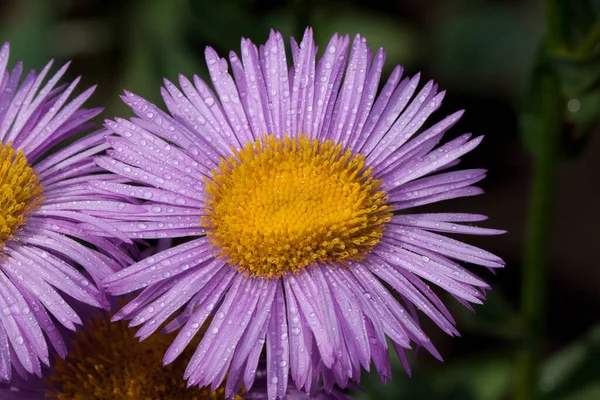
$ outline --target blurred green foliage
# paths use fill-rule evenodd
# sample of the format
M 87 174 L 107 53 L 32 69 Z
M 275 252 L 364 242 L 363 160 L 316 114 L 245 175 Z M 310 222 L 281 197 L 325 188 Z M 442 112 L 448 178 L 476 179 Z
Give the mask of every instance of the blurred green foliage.
M 480 91 L 483 85 L 494 85 L 497 89 L 517 93 L 523 84 L 542 28 L 536 5 L 507 6 L 495 1 L 463 2 L 459 7 L 450 2 L 442 2 L 434 8 L 437 14 L 429 16 L 427 8 L 412 10 L 417 18 L 402 15 L 391 1 L 380 0 L 373 2 L 339 0 L 322 2 L 303 0 L 288 1 L 260 0 L 225 0 L 218 2 L 183 0 L 85 0 L 6 0 L 1 4 L 0 37 L 12 43 L 12 60 L 19 59 L 38 69 L 51 57 L 76 60 L 73 70 L 84 74 L 84 82 L 101 82 L 99 104 L 109 104 L 109 114 L 127 112 L 115 95 L 124 87 L 157 102 L 160 98 L 157 88 L 163 77 L 173 80 L 181 73 L 188 76 L 194 73 L 206 77 L 206 69 L 203 64 L 203 49 L 208 45 L 216 48 L 222 56 L 238 48 L 241 36 L 260 42 L 265 40 L 271 28 L 281 31 L 283 35 L 299 38 L 307 25 L 314 27 L 316 41 L 323 47 L 334 32 L 365 35 L 373 48 L 384 47 L 388 57 L 386 68 L 388 73 L 397 64 L 402 64 L 409 70 L 427 65 L 434 76 L 466 90 Z M 480 48 L 489 48 L 489 52 L 481 53 Z
M 516 108 L 524 109 L 521 120 L 524 143 L 534 154 L 544 137 L 538 104 L 541 91 L 536 76 L 538 70 L 552 70 L 560 78 L 561 118 L 565 125 L 563 155 L 577 155 L 584 146 L 597 121 L 600 104 L 600 46 L 600 1 L 576 0 L 562 2 L 561 21 L 568 46 L 556 53 L 542 55 L 538 50 L 544 33 L 544 16 L 541 1 L 459 0 L 455 1 L 367 0 L 331 1 L 235 0 L 209 1 L 173 0 L 4 0 L 0 5 L 0 39 L 11 41 L 11 62 L 23 60 L 26 66 L 40 69 L 52 56 L 63 62 L 71 59 L 75 61 L 69 73 L 84 75 L 84 84 L 101 83 L 92 104 L 107 106 L 106 117 L 131 114 L 117 96 L 125 88 L 160 104 L 159 88 L 163 77 L 176 81 L 178 74 L 207 76 L 202 54 L 206 45 L 212 46 L 223 56 L 239 47 L 240 37 L 247 37 L 259 44 L 266 39 L 271 28 L 299 38 L 307 25 L 314 26 L 317 43 L 322 49 L 334 32 L 366 35 L 372 48 L 385 47 L 388 57 L 386 65 L 388 73 L 395 64 L 403 64 L 410 75 L 422 68 L 456 93 L 467 93 L 478 98 L 499 97 Z M 417 351 L 413 358 L 413 377 L 409 378 L 393 355 L 393 380 L 383 387 L 374 371 L 365 375 L 362 383 L 366 392 L 357 394 L 358 399 L 466 399 L 497 400 L 513 398 L 515 379 L 515 351 L 523 333 L 523 319 L 513 303 L 498 291 L 490 292 L 486 306 L 477 306 L 475 314 L 447 298 L 464 338 L 435 338 L 447 359 L 444 364 L 435 361 L 423 351 Z M 600 326 L 567 345 L 552 349 L 537 383 L 545 398 L 579 400 L 600 398 Z M 428 332 L 436 332 L 436 327 L 429 326 Z

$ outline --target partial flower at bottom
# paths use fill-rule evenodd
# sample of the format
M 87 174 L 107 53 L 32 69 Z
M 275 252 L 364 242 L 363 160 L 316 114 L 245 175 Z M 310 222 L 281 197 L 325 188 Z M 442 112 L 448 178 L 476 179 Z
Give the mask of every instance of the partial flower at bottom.
M 140 343 L 125 321 L 111 323 L 109 313 L 102 313 L 90 318 L 84 325 L 83 330 L 74 334 L 71 350 L 66 359 L 59 358 L 46 373 L 45 382 L 35 377 L 32 382 L 15 379 L 12 386 L 0 387 L 0 398 L 4 400 L 39 400 L 47 398 L 62 400 L 143 400 L 151 399 L 172 400 L 219 400 L 225 398 L 223 387 L 211 388 L 188 387 L 181 376 L 193 351 L 188 349 L 181 358 L 166 367 L 162 365 L 162 357 L 174 335 L 156 335 Z M 337 389 L 329 395 L 318 389 L 310 398 L 303 393 L 294 393 L 293 388 L 285 399 L 291 400 L 308 399 L 350 399 Z M 235 400 L 248 399 L 266 399 L 266 384 L 261 384 L 259 378 L 255 388 L 250 394 L 243 389 L 230 397 Z M 257 376 L 266 376 L 264 369 L 259 369 Z
M 360 379 L 361 366 L 368 370 L 373 363 L 384 382 L 391 376 L 387 337 L 408 370 L 406 349 L 421 345 L 437 358 L 441 357 L 417 321 L 419 312 L 431 318 L 446 334 L 458 335 L 454 320 L 430 283 L 464 303 L 481 303 L 489 286 L 458 263 L 465 262 L 494 269 L 505 265 L 499 257 L 442 234 L 495 235 L 503 232 L 471 225 L 486 216 L 460 213 L 407 212 L 414 207 L 482 193 L 474 184 L 485 177 L 484 169 L 452 170 L 462 156 L 477 147 L 483 138 L 465 134 L 440 144 L 445 133 L 463 114 L 459 111 L 423 129 L 429 116 L 439 108 L 444 95 L 432 81 L 419 88 L 420 74 L 404 77 L 402 67 L 396 67 L 380 92 L 378 88 L 385 58 L 382 48 L 373 54 L 363 37 L 333 36 L 319 59 L 310 28 L 299 45 L 292 39 L 292 65 L 289 69 L 283 38 L 275 31 L 260 49 L 244 38 L 241 43 L 241 58 L 232 51 L 227 62 L 208 47 L 206 59 L 214 90 L 200 78 L 179 78 L 180 89 L 168 80 L 161 91 L 169 113 L 128 91 L 122 98 L 138 116 L 128 121 L 118 118 L 105 124 L 111 131 L 109 156 L 97 158 L 98 164 L 121 177 L 123 182 L 92 182 L 99 193 L 124 196 L 145 206 L 142 213 L 121 212 L 113 215 L 113 225 L 133 239 L 190 238 L 185 242 L 145 259 L 106 279 L 105 286 L 110 293 L 120 295 L 143 290 L 116 315 L 116 319 L 130 319 L 142 339 L 151 337 L 162 323 L 175 315 L 164 331 L 180 330 L 165 355 L 165 363 L 173 363 L 188 346 L 196 347 L 184 374 L 190 385 L 219 387 L 225 379 L 227 396 L 254 385 L 260 354 L 266 353 L 268 398 L 284 397 L 290 377 L 296 390 L 313 391 L 315 382 L 323 381 L 326 389 Z M 198 346 L 189 345 L 209 316 L 213 319 Z

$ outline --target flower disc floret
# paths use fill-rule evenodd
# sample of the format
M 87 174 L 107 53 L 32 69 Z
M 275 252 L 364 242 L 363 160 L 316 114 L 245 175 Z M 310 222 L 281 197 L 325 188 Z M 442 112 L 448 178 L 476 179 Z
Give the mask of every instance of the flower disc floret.
M 221 400 L 225 398 L 223 387 L 213 391 L 209 388 L 187 388 L 185 381 L 180 378 L 185 360 L 166 366 L 162 366 L 162 356 L 174 335 L 157 335 L 146 341 L 140 343 L 125 321 L 111 322 L 107 315 L 91 318 L 84 330 L 76 333 L 73 342 L 73 350 L 66 359 L 58 358 L 54 369 L 47 382 L 52 389 L 45 397 L 61 400 L 74 399 L 121 400 L 170 399 L 187 400 Z M 232 400 L 242 400 L 237 394 Z M 191 355 L 190 350 L 186 354 L 188 360 Z
M 317 262 L 331 264 L 362 259 L 379 241 L 392 214 L 384 191 L 380 190 L 381 181 L 373 179 L 370 169 L 365 168 L 365 157 L 331 141 L 310 140 L 306 134 L 293 138 L 277 139 L 271 135 L 247 144 L 213 171 L 211 179 L 207 179 L 208 205 L 208 216 L 203 218 L 204 226 L 209 229 L 208 235 L 229 263 L 251 276 L 270 278 L 277 278 L 288 273 L 295 273 Z
M 42 201 L 42 187 L 34 169 L 29 164 L 22 150 L 17 151 L 9 144 L 4 144 L 0 143 L 0 253 L 6 241 L 11 239 L 19 227 L 25 222 L 27 214 L 40 205 Z

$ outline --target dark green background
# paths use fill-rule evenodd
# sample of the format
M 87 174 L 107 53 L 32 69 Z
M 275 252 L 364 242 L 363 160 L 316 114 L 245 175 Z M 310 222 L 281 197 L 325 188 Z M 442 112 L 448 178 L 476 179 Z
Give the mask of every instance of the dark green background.
M 263 44 L 272 28 L 300 39 L 306 25 L 312 26 L 321 49 L 333 33 L 362 33 L 373 48 L 383 46 L 387 51 L 387 72 L 400 63 L 410 75 L 422 70 L 425 79 L 434 79 L 448 92 L 443 108 L 433 116 L 438 119 L 460 108 L 468 110 L 463 119 L 450 133 L 451 137 L 466 132 L 487 135 L 479 149 L 463 158 L 463 166 L 489 168 L 489 177 L 482 183 L 487 195 L 437 204 L 434 210 L 484 213 L 491 217 L 486 226 L 509 230 L 509 235 L 465 239 L 494 252 L 507 260 L 507 267 L 495 276 L 483 268 L 471 268 L 493 285 L 487 303 L 472 314 L 447 297 L 463 337 L 449 339 L 423 317 L 423 323 L 447 361 L 440 363 L 423 351 L 414 355 L 413 378 L 408 378 L 394 357 L 394 379 L 383 388 L 375 375 L 364 374 L 362 399 L 513 399 L 518 374 L 517 351 L 526 347 L 527 323 L 519 312 L 521 299 L 523 263 L 533 156 L 546 138 L 535 130 L 540 126 L 536 100 L 543 91 L 535 84 L 540 68 L 548 68 L 560 78 L 560 107 L 556 110 L 560 124 L 559 163 L 551 177 L 557 190 L 544 194 L 553 200 L 549 212 L 548 244 L 544 248 L 547 258 L 547 280 L 539 284 L 548 299 L 539 309 L 545 320 L 540 342 L 544 365 L 535 384 L 542 399 L 600 399 L 600 258 L 598 250 L 600 149 L 598 122 L 599 45 L 597 39 L 599 6 L 597 1 L 401 0 L 296 1 L 254 0 L 197 1 L 185 0 L 106 1 L 100 0 L 1 0 L 0 5 L 0 40 L 11 41 L 11 64 L 19 60 L 38 70 L 52 57 L 61 63 L 73 59 L 69 76 L 83 75 L 83 85 L 101 84 L 90 105 L 106 105 L 105 118 L 131 115 L 117 97 L 126 88 L 161 104 L 159 91 L 163 76 L 175 80 L 178 74 L 207 76 L 203 60 L 204 46 L 211 45 L 222 55 L 238 49 L 241 36 Z M 541 57 L 548 19 L 543 10 L 551 3 L 560 3 L 559 28 L 563 30 L 563 47 Z

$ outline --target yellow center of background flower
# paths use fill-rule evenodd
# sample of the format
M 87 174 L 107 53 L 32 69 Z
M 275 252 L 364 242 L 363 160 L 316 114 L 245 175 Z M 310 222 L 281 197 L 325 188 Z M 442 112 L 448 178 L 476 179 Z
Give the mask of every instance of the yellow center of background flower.
M 187 387 L 183 378 L 185 367 L 189 361 L 199 340 L 193 341 L 196 345 L 188 347 L 182 356 L 167 366 L 162 366 L 162 357 L 174 338 L 176 334 L 155 334 L 141 342 L 134 336 L 134 330 L 129 328 L 126 321 L 110 322 L 110 316 L 106 314 L 88 321 L 82 331 L 76 333 L 72 349 L 65 360 L 58 358 L 53 372 L 47 382 L 52 389 L 45 397 L 63 400 L 148 400 L 159 399 L 196 400 L 220 400 L 226 398 L 222 387 L 211 393 L 210 388 Z M 241 396 L 235 396 L 234 400 L 242 400 Z
M 392 214 L 384 191 L 379 190 L 381 182 L 372 178 L 370 169 L 365 169 L 365 156 L 353 154 L 332 141 L 310 140 L 307 135 L 279 140 L 271 135 L 252 143 L 246 143 L 243 149 L 227 160 L 223 160 L 207 182 L 207 216 L 203 218 L 203 226 L 208 228 L 208 235 L 213 244 L 220 249 L 221 256 L 241 271 L 253 277 L 278 278 L 287 273 L 295 273 L 315 263 L 336 264 L 363 258 L 379 241 Z
M 19 227 L 25 222 L 27 214 L 41 204 L 42 200 L 42 187 L 36 175 L 35 171 L 29 164 L 22 150 L 17 151 L 9 144 L 0 144 L 0 252 L 7 241 L 11 239 Z

